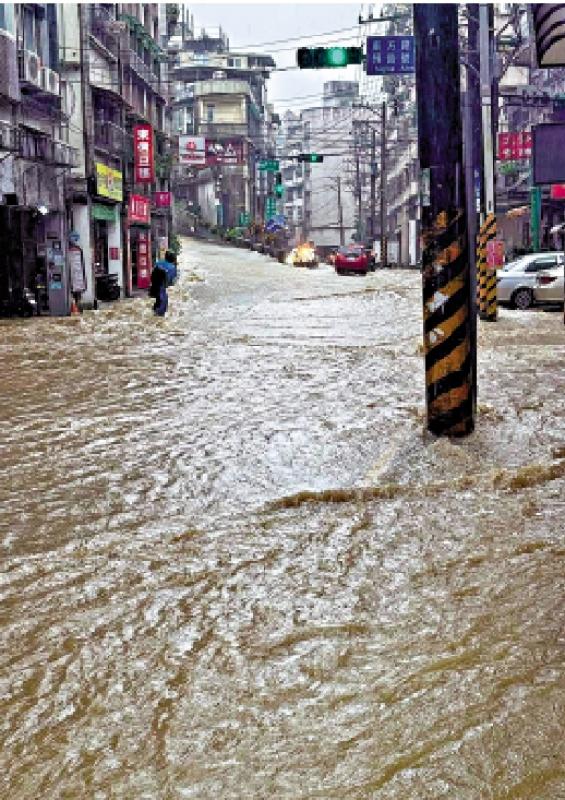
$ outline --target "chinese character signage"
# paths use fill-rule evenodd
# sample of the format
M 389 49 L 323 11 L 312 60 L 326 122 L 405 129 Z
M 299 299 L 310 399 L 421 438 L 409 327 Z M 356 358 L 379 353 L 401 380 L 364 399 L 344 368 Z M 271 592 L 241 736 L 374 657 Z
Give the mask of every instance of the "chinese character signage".
M 142 195 L 131 195 L 129 199 L 128 212 L 128 218 L 130 223 L 135 223 L 150 224 L 150 198 Z
M 186 166 L 205 166 L 206 162 L 206 156 L 205 141 L 204 137 L 185 136 L 183 135 L 179 137 L 179 164 Z
M 139 124 L 134 126 L 133 131 L 134 161 L 134 181 L 137 183 L 152 183 L 154 180 L 154 162 L 153 139 L 153 133 L 151 125 L 147 124 Z
M 243 154 L 243 142 L 240 140 L 227 140 L 222 142 L 206 139 L 206 166 L 221 165 L 240 165 L 244 163 Z
M 150 264 L 151 257 L 150 236 L 149 231 L 144 230 L 140 230 L 138 237 L 137 256 L 137 284 L 138 288 L 148 288 L 150 284 L 150 275 L 151 271 Z
M 498 158 L 502 161 L 509 161 L 530 158 L 532 150 L 532 136 L 530 132 L 520 132 L 516 133 L 508 132 L 498 134 Z
M 502 267 L 504 264 L 504 242 L 501 240 L 491 240 L 487 242 L 487 265 L 490 267 Z
M 99 196 L 105 197 L 119 202 L 123 200 L 123 180 L 121 171 L 111 168 L 100 162 L 95 162 L 96 180 L 96 191 Z
M 171 193 L 167 191 L 160 192 L 156 192 L 154 195 L 154 200 L 156 208 L 166 208 L 170 207 L 171 203 Z
M 414 36 L 408 35 L 404 36 L 367 36 L 367 50 L 366 75 L 406 74 L 415 73 L 415 57 Z

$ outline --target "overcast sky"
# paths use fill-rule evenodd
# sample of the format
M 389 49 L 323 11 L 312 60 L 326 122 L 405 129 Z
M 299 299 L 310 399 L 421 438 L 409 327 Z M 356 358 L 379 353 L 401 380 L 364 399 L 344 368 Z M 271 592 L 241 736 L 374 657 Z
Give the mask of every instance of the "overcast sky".
M 206 2 L 189 4 L 189 12 L 193 14 L 196 27 L 222 27 L 229 39 L 231 50 L 247 48 L 272 55 L 278 67 L 296 66 L 296 48 L 307 45 L 324 46 L 331 44 L 358 45 L 358 18 L 361 6 L 360 2 L 344 3 L 278 3 L 264 2 L 260 4 L 240 3 L 220 3 Z M 318 104 L 324 82 L 334 80 L 357 80 L 359 67 L 318 70 L 293 70 L 273 73 L 268 83 L 268 98 L 280 112 L 287 107 L 293 110 Z M 341 31 L 325 36 L 313 36 L 333 31 Z M 292 37 L 291 42 L 279 42 Z M 304 38 L 294 42 L 294 37 Z M 275 41 L 279 43 L 265 45 Z

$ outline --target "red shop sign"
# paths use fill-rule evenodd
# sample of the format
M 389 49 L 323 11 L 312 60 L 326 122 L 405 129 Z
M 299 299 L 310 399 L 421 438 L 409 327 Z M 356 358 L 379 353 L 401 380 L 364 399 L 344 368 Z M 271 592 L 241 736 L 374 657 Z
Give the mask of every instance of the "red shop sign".
M 170 207 L 171 203 L 171 193 L 167 191 L 168 192 L 157 192 L 154 194 L 155 206 L 159 208 L 164 207 Z
M 154 170 L 154 158 L 153 133 L 151 125 L 147 124 L 139 124 L 134 126 L 133 131 L 134 161 L 134 179 L 136 183 L 152 183 L 155 177 Z
M 551 184 L 550 195 L 551 199 L 558 200 L 565 200 L 565 184 Z
M 129 199 L 128 212 L 129 223 L 139 223 L 150 224 L 150 199 L 142 195 L 131 195 Z
M 150 235 L 148 231 L 140 231 L 138 237 L 137 264 L 137 284 L 138 288 L 147 288 L 150 284 L 150 256 L 151 252 L 150 243 Z

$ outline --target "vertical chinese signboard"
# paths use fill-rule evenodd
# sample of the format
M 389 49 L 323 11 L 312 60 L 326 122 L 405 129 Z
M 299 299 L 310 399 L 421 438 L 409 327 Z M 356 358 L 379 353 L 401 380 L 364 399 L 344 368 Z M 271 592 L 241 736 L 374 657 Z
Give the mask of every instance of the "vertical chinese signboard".
M 134 177 L 135 183 L 153 183 L 155 178 L 154 161 L 153 130 L 150 124 L 136 124 L 133 129 L 134 163 Z
M 150 284 L 150 277 L 151 269 L 150 265 L 151 259 L 150 234 L 149 230 L 140 230 L 138 236 L 137 265 L 137 287 L 143 289 L 148 288 Z

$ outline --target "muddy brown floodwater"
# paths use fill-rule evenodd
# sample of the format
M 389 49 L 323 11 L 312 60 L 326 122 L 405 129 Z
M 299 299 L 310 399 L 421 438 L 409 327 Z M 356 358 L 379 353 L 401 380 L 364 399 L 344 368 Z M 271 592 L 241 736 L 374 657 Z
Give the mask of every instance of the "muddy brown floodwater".
M 565 339 L 561 313 L 502 311 L 498 323 L 480 326 L 479 404 L 476 433 L 454 443 L 424 436 L 420 275 L 390 270 L 361 278 L 338 278 L 328 267 L 302 272 L 251 253 L 185 241 L 180 284 L 171 291 L 170 315 L 154 319 L 147 300 L 129 301 L 75 318 L 1 322 L 0 555 L 0 797 L 10 800 L 224 800 L 374 799 L 390 800 L 558 800 L 565 797 L 564 693 Z

